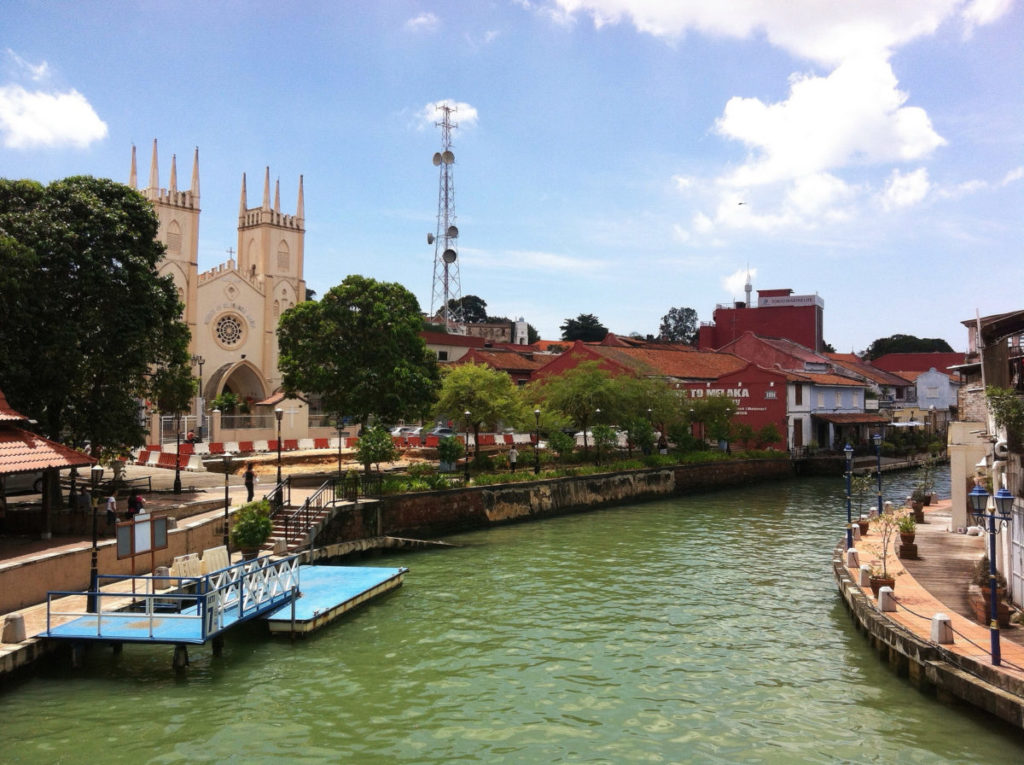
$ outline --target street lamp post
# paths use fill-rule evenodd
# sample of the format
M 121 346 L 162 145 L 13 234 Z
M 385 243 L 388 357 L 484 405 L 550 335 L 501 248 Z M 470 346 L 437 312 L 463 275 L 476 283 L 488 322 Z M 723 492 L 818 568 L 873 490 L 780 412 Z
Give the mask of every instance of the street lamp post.
M 91 468 L 92 482 L 92 542 L 89 591 L 87 598 L 87 613 L 97 613 L 98 569 L 98 523 L 97 496 L 99 480 L 103 473 L 103 467 L 97 464 Z
M 283 410 L 280 408 L 275 408 L 274 413 L 277 424 L 277 477 L 276 475 L 277 484 L 280 485 L 282 480 L 281 461 L 281 426 L 283 415 Z
M 534 446 L 535 446 L 535 459 L 534 472 L 536 476 L 540 473 L 539 446 L 540 442 L 539 427 L 540 408 L 536 408 L 534 409 L 536 427 L 535 428 L 536 438 Z
M 882 434 L 879 432 L 873 435 L 873 439 L 876 450 L 876 469 L 877 491 L 877 515 L 880 517 L 883 511 L 882 486 L 881 455 Z
M 202 368 L 206 361 L 204 357 L 194 353 L 191 357 L 191 363 L 198 366 L 199 370 L 198 381 L 198 405 L 196 429 L 197 438 L 201 442 L 203 438 L 203 417 L 204 403 L 202 383 Z
M 230 506 L 229 487 L 229 476 L 231 464 L 231 455 L 223 454 L 224 480 L 224 517 L 223 544 L 228 552 L 230 560 L 229 535 L 229 510 Z
M 471 414 L 469 410 L 464 411 L 465 423 L 465 439 L 466 453 L 464 461 L 464 485 L 468 485 L 470 479 L 469 468 L 469 438 L 470 418 Z
M 853 448 L 848 442 L 844 449 L 846 460 L 846 500 L 847 522 L 846 533 L 847 549 L 851 549 L 853 545 L 852 520 L 851 487 L 852 467 Z
M 180 470 L 181 421 L 181 412 L 175 414 L 176 436 L 176 457 L 175 474 L 172 491 L 176 495 L 181 494 L 182 488 Z
M 342 473 L 342 449 L 343 441 L 342 432 L 344 424 L 341 416 L 338 415 L 336 423 L 338 434 L 338 464 L 339 480 L 341 479 Z
M 972 515 L 979 524 L 988 519 L 990 587 L 990 628 L 992 665 L 998 667 L 1001 663 L 1000 640 L 998 621 L 997 577 L 995 537 L 998 532 L 1011 518 L 1014 496 L 1004 487 L 999 489 L 993 498 L 996 509 L 995 513 L 986 512 L 989 495 L 983 487 L 977 484 L 968 495 L 971 505 Z M 998 530 L 996 526 L 997 519 L 1000 523 Z

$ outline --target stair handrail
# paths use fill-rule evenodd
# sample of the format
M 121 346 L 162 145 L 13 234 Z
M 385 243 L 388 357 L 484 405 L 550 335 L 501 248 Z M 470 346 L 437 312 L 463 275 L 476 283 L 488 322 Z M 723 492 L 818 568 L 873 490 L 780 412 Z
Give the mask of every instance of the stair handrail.
M 312 508 L 322 509 L 329 504 L 333 503 L 334 496 L 333 491 L 333 480 L 327 480 L 308 498 L 304 501 L 302 506 L 284 516 L 286 546 L 290 544 L 290 529 L 293 522 L 297 523 L 301 514 L 305 527 L 305 533 L 309 534 L 311 529 L 310 514 Z M 312 536 L 307 543 L 311 546 L 315 540 Z M 326 499 L 330 491 L 330 502 Z M 301 549 L 303 545 L 295 549 Z

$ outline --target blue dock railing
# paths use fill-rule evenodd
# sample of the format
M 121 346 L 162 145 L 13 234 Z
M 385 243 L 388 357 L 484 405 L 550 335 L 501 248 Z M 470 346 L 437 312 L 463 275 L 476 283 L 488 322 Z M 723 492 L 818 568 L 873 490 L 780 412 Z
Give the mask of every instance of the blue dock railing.
M 266 557 L 241 562 L 199 577 L 161 576 L 101 575 L 99 579 L 108 583 L 131 582 L 133 591 L 97 591 L 84 594 L 95 597 L 97 613 L 56 610 L 57 599 L 69 596 L 82 596 L 81 591 L 56 591 L 47 593 L 47 637 L 69 639 L 202 644 L 230 627 L 262 615 L 295 600 L 299 592 L 299 564 L 297 555 L 279 560 Z M 53 618 L 69 618 L 69 622 L 54 626 Z

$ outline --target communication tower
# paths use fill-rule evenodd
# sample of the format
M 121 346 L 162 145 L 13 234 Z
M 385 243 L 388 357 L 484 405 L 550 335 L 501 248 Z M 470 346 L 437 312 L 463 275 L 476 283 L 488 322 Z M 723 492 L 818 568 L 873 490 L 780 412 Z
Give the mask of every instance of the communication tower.
M 458 124 L 452 122 L 452 114 L 457 108 L 443 103 L 435 108 L 443 114 L 441 120 L 435 123 L 442 131 L 442 150 L 433 154 L 433 164 L 439 168 L 439 183 L 437 225 L 436 232 L 427 234 L 427 243 L 435 246 L 433 281 L 430 316 L 441 319 L 448 332 L 462 334 L 465 326 L 453 319 L 449 306 L 451 300 L 461 300 L 461 290 L 458 257 L 456 249 L 459 232 L 455 222 L 455 195 L 453 169 L 455 159 L 451 149 L 451 132 Z

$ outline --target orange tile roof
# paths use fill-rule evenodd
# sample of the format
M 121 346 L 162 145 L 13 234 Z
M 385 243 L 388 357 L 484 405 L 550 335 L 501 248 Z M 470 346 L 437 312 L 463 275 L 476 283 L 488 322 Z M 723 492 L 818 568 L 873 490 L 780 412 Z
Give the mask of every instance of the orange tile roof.
M 750 363 L 732 354 L 713 351 L 700 351 L 687 346 L 687 350 L 677 349 L 668 350 L 663 347 L 640 347 L 632 348 L 605 346 L 587 346 L 594 352 L 631 370 L 641 376 L 663 376 L 684 379 L 714 380 L 720 377 L 737 371 L 746 367 Z
M 503 370 L 533 370 L 545 365 L 551 359 L 536 360 L 516 351 L 489 349 L 477 349 L 473 348 L 453 364 L 455 365 L 469 363 L 485 364 L 493 368 Z
M 96 463 L 94 459 L 75 450 L 18 427 L 8 426 L 0 428 L 0 474 L 11 474 L 37 471 L 52 468 L 82 467 Z

